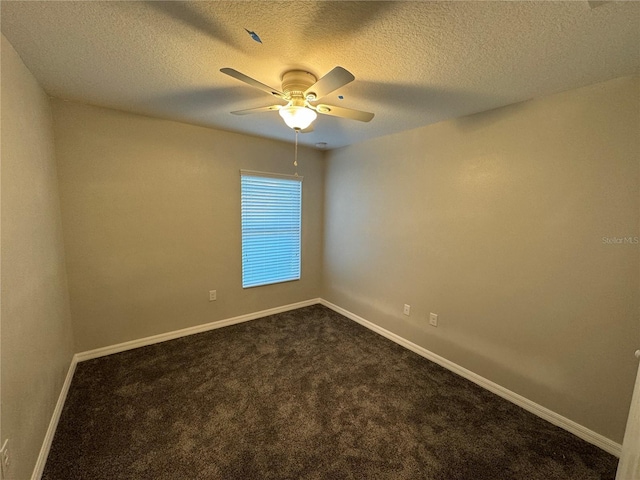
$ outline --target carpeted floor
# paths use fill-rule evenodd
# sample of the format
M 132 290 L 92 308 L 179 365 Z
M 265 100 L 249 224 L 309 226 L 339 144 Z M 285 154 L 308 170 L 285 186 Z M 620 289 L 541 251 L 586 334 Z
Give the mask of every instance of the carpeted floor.
M 405 349 L 322 306 L 317 305 L 245 323 L 80 363 L 77 368 L 43 474 L 43 480 L 208 479 L 381 479 L 490 480 L 614 479 L 618 459 L 433 363 Z

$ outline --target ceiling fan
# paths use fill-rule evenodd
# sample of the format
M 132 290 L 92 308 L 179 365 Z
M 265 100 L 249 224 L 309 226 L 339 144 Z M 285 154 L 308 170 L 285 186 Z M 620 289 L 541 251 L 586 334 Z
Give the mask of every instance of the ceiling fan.
M 241 115 L 271 111 L 277 111 L 289 127 L 297 131 L 310 131 L 308 128 L 317 117 L 317 113 L 365 122 L 369 122 L 374 117 L 373 113 L 366 112 L 325 104 L 313 104 L 319 99 L 353 81 L 355 77 L 344 68 L 337 66 L 318 80 L 313 74 L 302 70 L 293 70 L 285 72 L 282 77 L 282 91 L 275 89 L 231 68 L 221 68 L 221 72 L 287 102 L 286 106 L 278 104 L 230 112 L 236 115 Z

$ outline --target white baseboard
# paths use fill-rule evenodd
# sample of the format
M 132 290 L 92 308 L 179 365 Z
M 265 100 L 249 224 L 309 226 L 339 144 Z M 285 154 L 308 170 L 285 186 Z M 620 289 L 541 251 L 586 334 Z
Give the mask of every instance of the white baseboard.
M 264 310 L 227 319 L 212 322 L 143 338 L 79 353 L 76 355 L 78 363 L 84 361 L 116 353 L 170 340 L 186 336 L 237 324 L 267 316 L 321 303 L 321 299 L 317 298 Z
M 75 354 L 73 358 L 63 385 L 40 451 L 32 476 L 30 480 L 40 480 L 42 475 L 55 433 L 76 367 L 79 362 L 128 350 L 190 335 L 220 328 L 312 305 L 321 303 L 321 299 L 318 298 L 264 310 L 231 318 L 139 339 Z
M 35 467 L 32 474 L 31 480 L 40 480 L 43 472 L 62 411 L 71 383 L 77 364 L 77 354 L 72 359 L 64 382 L 62 387 L 54 410 L 37 459 Z
M 559 414 L 497 384 L 428 350 L 401 337 L 365 319 L 321 298 L 320 303 L 325 306 L 425 358 L 438 364 L 472 382 L 519 406 L 545 420 L 567 431 L 615 456 L 620 457 L 622 446 L 615 442 Z
M 79 362 L 178 338 L 224 327 L 316 304 L 321 304 L 427 359 L 436 363 L 538 416 L 543 419 L 618 457 L 621 452 L 621 445 L 520 395 L 513 392 L 387 330 L 351 312 L 321 298 L 309 300 L 200 325 L 75 354 L 73 358 L 63 385 L 38 457 L 31 480 L 40 480 L 76 367 Z

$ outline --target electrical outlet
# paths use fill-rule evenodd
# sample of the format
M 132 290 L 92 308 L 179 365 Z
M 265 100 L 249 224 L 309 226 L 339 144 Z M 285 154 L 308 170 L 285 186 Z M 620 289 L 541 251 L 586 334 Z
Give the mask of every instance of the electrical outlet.
M 410 305 L 406 304 L 404 304 L 403 313 L 408 316 L 410 315 Z
M 217 292 L 216 290 L 212 290 L 210 291 L 209 292 L 209 301 L 216 301 L 217 299 Z
M 0 474 L 1 472 L 0 478 L 6 478 L 8 475 L 8 470 L 10 463 L 10 459 L 8 447 L 8 443 L 9 439 L 6 439 L 0 449 Z
M 429 318 L 429 322 L 431 326 L 437 327 L 438 325 L 438 315 L 434 313 L 430 313 Z

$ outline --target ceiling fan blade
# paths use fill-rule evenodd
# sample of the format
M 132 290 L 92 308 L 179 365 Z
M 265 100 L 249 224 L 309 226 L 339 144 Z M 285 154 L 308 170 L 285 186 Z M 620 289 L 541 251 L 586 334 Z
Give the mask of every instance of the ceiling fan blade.
M 229 112 L 235 115 L 244 115 L 262 112 L 271 111 L 275 111 L 279 110 L 282 106 L 283 105 L 272 105 L 270 106 L 253 108 L 249 109 L 245 109 L 236 111 Z
M 315 107 L 318 113 L 333 116 L 355 120 L 365 122 L 369 122 L 374 118 L 374 114 L 372 113 L 330 105 L 320 104 Z
M 283 93 L 248 76 L 231 68 L 223 68 L 219 71 L 228 75 L 249 85 L 259 89 L 265 92 L 278 97 L 285 99 L 288 97 Z
M 337 66 L 332 70 L 321 78 L 313 85 L 305 91 L 304 96 L 306 98 L 308 94 L 315 93 L 315 99 L 319 99 L 325 96 L 339 88 L 349 83 L 356 78 L 344 68 Z

